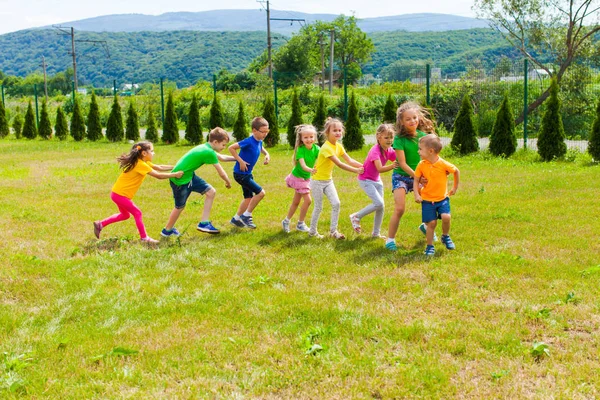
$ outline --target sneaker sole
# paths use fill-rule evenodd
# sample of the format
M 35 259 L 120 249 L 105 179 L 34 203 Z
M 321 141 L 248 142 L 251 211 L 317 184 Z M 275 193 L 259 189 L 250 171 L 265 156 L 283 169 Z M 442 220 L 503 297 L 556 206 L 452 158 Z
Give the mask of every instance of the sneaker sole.
M 218 230 L 216 231 L 203 229 L 201 228 L 195 228 L 199 231 L 204 233 L 213 234 L 218 234 L 221 232 Z

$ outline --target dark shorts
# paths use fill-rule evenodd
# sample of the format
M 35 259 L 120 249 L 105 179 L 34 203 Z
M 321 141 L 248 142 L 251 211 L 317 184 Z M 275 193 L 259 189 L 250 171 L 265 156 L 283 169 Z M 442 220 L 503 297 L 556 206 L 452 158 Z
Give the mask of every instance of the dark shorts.
M 204 194 L 210 190 L 213 187 L 201 178 L 194 174 L 193 173 L 192 180 L 187 184 L 181 185 L 177 185 L 170 181 L 169 180 L 172 190 L 175 204 L 175 208 L 180 209 L 185 207 L 188 198 L 192 192 L 196 192 L 202 194 Z
M 447 196 L 444 200 L 437 202 L 432 202 L 423 200 L 421 204 L 422 204 L 422 222 L 427 223 L 432 221 L 436 219 L 441 219 L 441 214 L 450 214 L 450 200 Z
M 411 176 L 406 176 L 393 172 L 392 177 L 392 193 L 397 189 L 404 189 L 406 193 L 413 192 L 413 184 L 414 180 Z
M 244 199 L 251 198 L 255 195 L 260 193 L 263 190 L 261 186 L 256 183 L 253 179 L 253 174 L 238 174 L 234 173 L 233 175 L 236 182 L 241 185 L 243 193 Z

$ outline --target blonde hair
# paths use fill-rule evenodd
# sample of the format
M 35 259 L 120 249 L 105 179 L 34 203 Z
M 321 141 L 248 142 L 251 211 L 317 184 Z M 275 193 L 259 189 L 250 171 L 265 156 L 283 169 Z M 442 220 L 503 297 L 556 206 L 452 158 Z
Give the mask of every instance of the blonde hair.
M 441 152 L 443 146 L 440 138 L 434 133 L 421 137 L 418 142 L 423 145 L 426 148 L 434 150 L 435 153 L 438 154 Z
M 379 126 L 376 131 L 376 139 L 379 140 L 384 134 L 391 133 L 393 136 L 395 133 L 395 129 L 393 124 L 386 123 L 379 125 Z
M 434 122 L 431 119 L 431 115 L 429 111 L 418 104 L 418 103 L 409 101 L 402 104 L 398 107 L 396 115 L 396 132 L 398 136 L 411 138 L 414 137 L 412 134 L 408 133 L 402 123 L 402 118 L 404 113 L 409 110 L 415 110 L 418 116 L 419 122 L 417 129 L 418 129 L 426 133 L 430 133 L 434 132 L 435 128 Z
M 296 158 L 297 150 L 302 144 L 302 134 L 308 131 L 310 131 L 314 132 L 315 138 L 315 142 L 317 139 L 317 130 L 313 125 L 307 124 L 303 124 L 295 126 L 295 130 L 296 138 L 293 156 L 293 164 L 295 167 L 296 163 Z
M 339 124 L 342 128 L 342 136 L 345 132 L 345 128 L 341 120 L 340 120 L 336 118 L 328 117 L 324 125 L 323 130 L 321 134 L 324 140 L 328 139 L 329 132 L 332 127 L 337 124 Z

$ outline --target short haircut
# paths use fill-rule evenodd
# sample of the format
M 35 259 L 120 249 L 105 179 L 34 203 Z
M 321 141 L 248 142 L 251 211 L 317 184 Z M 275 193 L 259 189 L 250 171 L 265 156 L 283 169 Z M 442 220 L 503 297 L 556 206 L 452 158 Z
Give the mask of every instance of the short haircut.
M 228 132 L 227 132 L 223 129 L 219 127 L 216 127 L 210 131 L 208 135 L 208 142 L 216 141 L 220 143 L 221 142 L 229 142 L 230 138 Z
M 427 148 L 434 150 L 435 153 L 438 154 L 441 152 L 443 146 L 441 141 L 440 139 L 436 134 L 432 133 L 433 134 L 428 134 L 420 138 L 419 141 L 421 144 Z
M 259 128 L 266 127 L 264 126 L 269 127 L 269 123 L 265 118 L 261 117 L 256 117 L 252 120 L 251 125 L 252 130 L 256 130 L 257 131 L 261 129 Z

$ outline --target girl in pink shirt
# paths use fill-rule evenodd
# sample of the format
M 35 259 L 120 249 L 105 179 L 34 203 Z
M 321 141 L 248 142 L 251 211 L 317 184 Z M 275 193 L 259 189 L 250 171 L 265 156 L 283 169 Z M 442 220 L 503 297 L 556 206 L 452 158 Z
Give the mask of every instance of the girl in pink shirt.
M 387 172 L 398 167 L 396 160 L 396 154 L 392 146 L 394 135 L 394 126 L 391 124 L 383 124 L 378 127 L 376 134 L 377 143 L 370 150 L 364 163 L 364 173 L 358 176 L 358 181 L 360 186 L 370 199 L 373 202 L 359 211 L 350 215 L 351 224 L 356 233 L 360 233 L 361 229 L 360 220 L 365 216 L 371 213 L 375 213 L 372 237 L 385 238 L 385 236 L 379 235 L 384 213 L 384 187 L 380 177 L 380 173 Z M 391 164 L 385 165 L 388 160 L 395 162 Z

